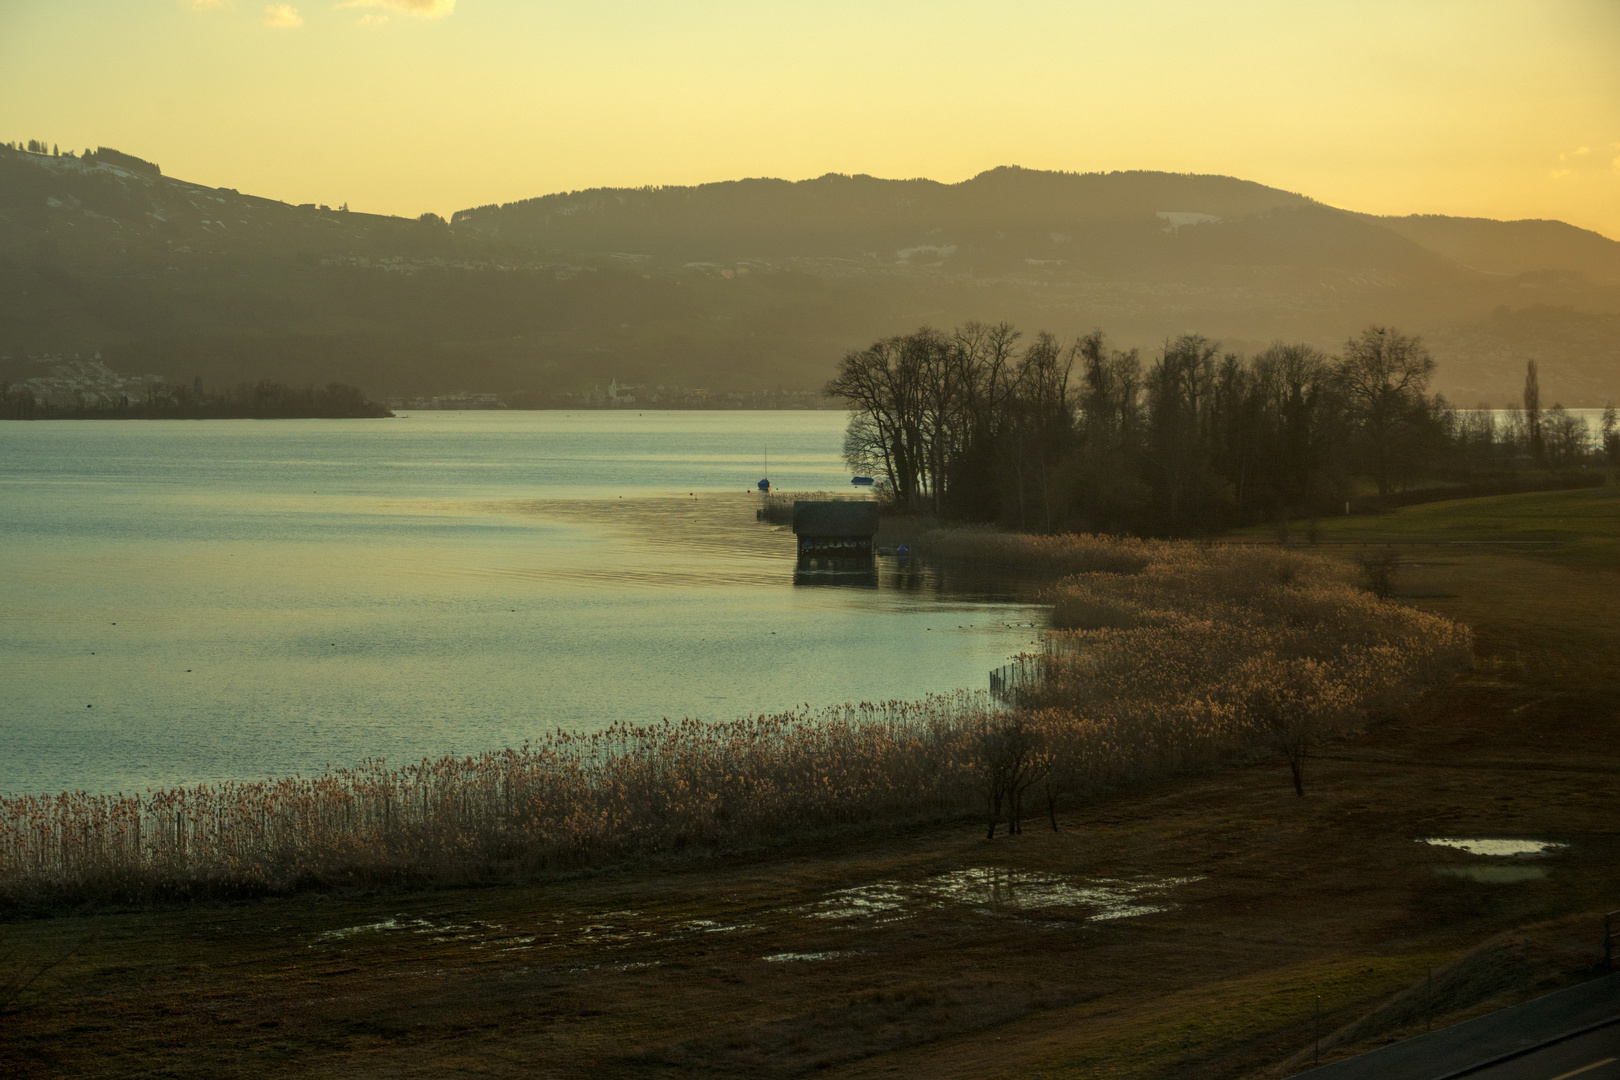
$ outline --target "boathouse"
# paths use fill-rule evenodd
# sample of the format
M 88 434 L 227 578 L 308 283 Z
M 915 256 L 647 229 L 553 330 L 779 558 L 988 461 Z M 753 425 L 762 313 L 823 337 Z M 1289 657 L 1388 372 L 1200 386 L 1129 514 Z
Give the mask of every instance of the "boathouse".
M 872 501 L 811 501 L 795 500 L 793 507 L 792 527 L 797 538 L 799 556 L 851 556 L 870 555 L 873 550 L 873 539 L 878 529 L 878 505 Z

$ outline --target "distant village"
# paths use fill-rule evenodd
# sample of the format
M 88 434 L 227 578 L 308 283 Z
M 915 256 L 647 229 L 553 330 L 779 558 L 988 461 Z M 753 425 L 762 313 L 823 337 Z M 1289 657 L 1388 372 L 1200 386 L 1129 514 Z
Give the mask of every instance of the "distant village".
M 98 351 L 87 357 L 80 353 L 31 355 L 26 358 L 33 365 L 48 365 L 51 374 L 31 377 L 16 383 L 0 382 L 0 402 L 26 390 L 41 405 L 77 408 L 115 407 L 145 400 L 156 390 L 166 386 L 164 376 L 155 374 L 122 375 L 105 366 Z M 0 355 L 0 361 L 10 361 L 10 357 Z

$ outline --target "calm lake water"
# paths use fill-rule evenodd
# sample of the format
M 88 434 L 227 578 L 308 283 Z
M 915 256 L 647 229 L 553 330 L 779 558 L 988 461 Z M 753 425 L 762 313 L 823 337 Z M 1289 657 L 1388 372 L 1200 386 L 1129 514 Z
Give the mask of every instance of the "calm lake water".
M 850 490 L 839 456 L 844 416 L 834 412 L 488 413 L 423 413 L 378 421 L 83 421 L 0 424 L 0 792 L 104 791 L 312 772 L 378 755 L 392 761 L 516 745 L 555 726 L 574 729 L 687 715 L 719 719 L 807 704 L 898 698 L 986 685 L 988 670 L 1032 644 L 1039 610 L 1003 594 L 881 560 L 876 583 L 795 577 L 792 536 L 753 521 L 751 488 L 769 451 L 771 479 L 785 490 Z

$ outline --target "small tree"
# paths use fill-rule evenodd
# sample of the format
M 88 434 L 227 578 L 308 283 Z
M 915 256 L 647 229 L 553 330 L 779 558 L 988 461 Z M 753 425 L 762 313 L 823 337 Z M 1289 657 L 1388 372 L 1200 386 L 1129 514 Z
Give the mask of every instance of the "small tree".
M 987 839 L 993 839 L 1005 805 L 1008 835 L 1021 834 L 1023 799 L 1031 787 L 1040 782 L 1051 771 L 1052 759 L 1037 731 L 1025 714 L 1020 712 L 987 718 L 978 735 L 979 763 L 988 816 Z
M 1267 659 L 1251 663 L 1246 673 L 1249 690 L 1247 707 L 1254 720 L 1268 736 L 1272 746 L 1289 764 L 1293 786 L 1297 797 L 1304 797 L 1304 764 L 1311 750 L 1340 725 L 1344 714 L 1345 687 L 1331 681 L 1327 668 L 1313 659 L 1296 659 L 1283 662 Z
M 1365 588 L 1381 599 L 1389 599 L 1393 593 L 1401 564 L 1399 555 L 1391 545 L 1381 549 L 1361 553 L 1357 560 Z
M 1031 771 L 1031 786 L 1038 783 L 1052 832 L 1059 831 L 1056 815 L 1056 801 L 1061 794 L 1078 792 L 1085 783 L 1085 774 L 1097 742 L 1093 725 L 1064 709 L 1048 708 L 1033 712 L 1028 720 L 1037 737 L 1034 767 Z

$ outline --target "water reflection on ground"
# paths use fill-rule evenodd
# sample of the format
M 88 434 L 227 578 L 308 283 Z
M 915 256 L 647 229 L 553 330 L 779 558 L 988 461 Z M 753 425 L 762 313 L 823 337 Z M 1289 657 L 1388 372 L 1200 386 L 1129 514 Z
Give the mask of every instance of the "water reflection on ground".
M 920 910 L 954 904 L 990 911 L 1071 912 L 1088 921 L 1103 921 L 1160 913 L 1169 907 L 1168 892 L 1200 878 L 1180 877 L 1134 879 L 1076 879 L 1064 875 L 995 867 L 977 867 L 946 873 L 917 882 L 885 881 L 838 890 L 804 909 L 806 917 L 841 923 L 860 921 L 881 925 L 911 918 Z
M 310 949 L 331 949 L 353 938 L 375 936 L 411 937 L 476 950 L 490 948 L 516 952 L 607 953 L 707 940 L 730 940 L 731 934 L 748 943 L 779 942 L 785 931 L 797 937 L 809 929 L 844 935 L 943 913 L 976 918 L 1038 918 L 1075 925 L 1154 915 L 1175 907 L 1174 893 L 1200 877 L 1087 878 L 998 867 L 972 867 L 914 880 L 887 880 L 828 891 L 803 904 L 759 909 L 740 920 L 682 918 L 667 911 L 624 910 L 601 912 L 557 910 L 513 924 L 440 916 L 391 916 L 317 933 L 307 942 Z M 821 961 L 858 955 L 849 949 L 765 953 L 760 959 L 774 963 Z
M 1528 839 L 1506 838 L 1462 838 L 1431 837 L 1420 839 L 1420 843 L 1498 860 L 1512 860 L 1505 865 L 1501 862 L 1486 864 L 1438 866 L 1434 872 L 1440 876 L 1461 878 L 1484 884 L 1515 884 L 1546 879 L 1550 874 L 1545 867 L 1525 863 L 1558 854 L 1568 847 L 1566 843 Z
M 1452 848 L 1476 855 L 1499 857 L 1534 857 L 1552 854 L 1565 847 L 1563 843 L 1537 840 L 1494 838 L 1442 838 L 1437 837 L 1420 840 L 1425 844 Z

